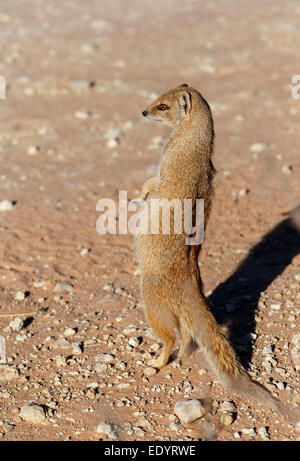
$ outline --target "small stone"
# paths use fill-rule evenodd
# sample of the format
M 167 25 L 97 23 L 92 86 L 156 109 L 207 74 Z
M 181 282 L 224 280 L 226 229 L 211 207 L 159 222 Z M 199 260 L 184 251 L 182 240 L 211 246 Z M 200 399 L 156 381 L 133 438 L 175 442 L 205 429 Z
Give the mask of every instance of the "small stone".
M 245 428 L 241 429 L 241 432 L 244 434 L 249 436 L 250 437 L 255 437 L 256 433 L 254 429 L 255 428 Z
M 15 300 L 16 300 L 20 301 L 25 299 L 25 293 L 21 291 L 18 291 L 15 296 Z
M 25 341 L 27 339 L 27 335 L 25 334 L 21 334 L 23 335 L 17 335 L 16 337 L 16 341 L 21 342 Z
M 300 421 L 299 421 L 295 424 L 295 428 L 296 432 L 300 433 Z
M 13 209 L 14 205 L 14 203 L 12 201 L 8 200 L 4 200 L 0 202 L 0 211 L 8 211 L 12 209 Z
M 82 349 L 80 345 L 80 343 L 73 343 L 72 346 L 72 354 L 75 355 L 81 355 L 83 353 Z
M 52 346 L 55 349 L 60 349 L 58 348 L 65 349 L 70 348 L 70 342 L 65 338 L 61 337 L 54 342 Z
M 109 129 L 104 135 L 104 137 L 107 141 L 106 145 L 110 148 L 116 148 L 120 143 L 120 137 L 122 133 L 120 129 Z
M 201 369 L 201 367 L 198 371 L 199 376 L 200 375 L 204 375 L 207 374 L 207 370 L 205 369 Z
M 41 406 L 37 405 L 26 405 L 21 408 L 19 415 L 24 421 L 34 424 L 39 424 L 44 422 L 45 420 L 45 414 L 44 410 Z
M 275 310 L 279 310 L 281 306 L 281 303 L 275 303 L 270 305 L 271 309 Z
M 112 362 L 114 359 L 113 355 L 104 353 L 102 353 L 97 356 L 96 360 L 102 362 Z
M 101 288 L 105 291 L 110 291 L 114 288 L 113 287 L 111 283 L 108 283 L 106 284 Z
M 243 197 L 244 196 L 248 194 L 249 193 L 249 189 L 240 189 L 239 191 L 239 195 Z
M 45 280 L 41 280 L 39 281 L 35 281 L 33 284 L 34 288 L 40 288 L 46 285 L 47 282 Z
M 57 356 L 56 359 L 56 366 L 61 367 L 67 366 L 67 364 L 66 360 L 64 356 Z
M 269 435 L 266 427 L 262 427 L 258 429 L 258 433 L 263 440 L 265 441 L 269 440 L 270 436 Z
M 92 400 L 94 399 L 96 394 L 94 390 L 90 389 L 86 392 L 86 396 L 90 399 Z
M 82 120 L 86 120 L 92 117 L 92 113 L 89 111 L 76 111 L 74 115 L 75 115 L 75 117 Z
M 234 412 L 236 408 L 236 404 L 235 406 L 234 402 L 230 401 L 224 401 L 221 405 L 221 409 L 226 412 Z
M 175 422 L 171 422 L 169 426 L 170 429 L 176 432 L 178 431 L 178 423 Z
M 234 421 L 233 416 L 229 413 L 223 413 L 225 414 L 221 415 L 220 420 L 221 424 L 223 424 L 225 426 L 230 426 L 233 422 Z
M 135 423 L 139 426 L 143 428 L 145 428 L 152 431 L 153 427 L 149 420 L 144 416 L 143 416 Z
M 108 370 L 106 369 L 108 368 L 106 364 L 96 364 L 95 369 L 96 373 L 102 373 Z
M 111 138 L 110 137 L 107 141 L 106 146 L 110 148 L 116 148 L 120 143 L 120 141 L 116 138 L 117 139 Z
M 292 166 L 286 165 L 285 164 L 282 168 L 282 173 L 287 174 L 291 174 L 293 170 Z
M 132 428 L 134 429 L 136 435 L 139 437 L 145 437 L 145 435 L 146 435 L 144 430 L 141 428 L 136 426 Z
M 265 355 L 268 355 L 273 353 L 273 347 L 270 345 L 268 345 L 264 347 L 262 352 L 264 356 Z
M 14 366 L 4 365 L 0 365 L 0 382 L 3 381 L 10 381 L 18 377 L 19 376 L 19 372 L 17 368 Z
M 152 376 L 156 374 L 157 373 L 157 369 L 150 367 L 146 367 L 144 370 L 144 374 L 147 376 Z
M 139 344 L 139 342 L 137 338 L 131 337 L 129 340 L 129 345 L 133 347 L 137 347 Z
M 29 146 L 27 151 L 28 155 L 34 155 L 38 154 L 39 150 L 40 152 L 40 147 L 35 145 L 31 145 L 33 146 Z
M 282 382 L 277 382 L 276 385 L 279 390 L 284 390 L 285 388 L 285 384 Z
M 122 389 L 123 389 L 131 387 L 130 383 L 121 383 L 117 385 L 117 388 Z
M 97 49 L 97 45 L 92 44 L 88 43 L 85 43 L 81 45 L 80 49 L 82 53 L 87 54 L 92 53 Z
M 116 439 L 116 436 L 113 425 L 106 422 L 102 422 L 100 423 L 99 423 L 96 429 L 96 432 L 99 433 L 105 434 L 110 439 Z
M 200 400 L 194 399 L 193 400 L 189 400 L 181 401 L 177 402 L 174 408 L 174 412 L 183 423 L 186 424 L 196 420 L 196 419 L 200 418 L 205 415 L 205 410 Z
M 56 292 L 64 292 L 64 291 L 68 292 L 72 292 L 74 288 L 72 284 L 64 283 L 57 283 L 53 291 Z
M 23 321 L 20 317 L 17 317 L 11 321 L 9 325 L 9 328 L 14 331 L 20 331 L 23 327 L 24 322 Z
M 259 142 L 255 143 L 253 143 L 250 148 L 250 150 L 253 152 L 257 152 L 255 153 L 261 152 L 267 148 L 268 146 L 268 144 Z
M 70 328 L 67 328 L 64 332 L 64 336 L 66 337 L 70 337 L 75 335 L 76 334 L 76 330 L 72 328 L 68 327 Z
M 93 82 L 86 80 L 71 80 L 69 83 L 69 88 L 73 91 L 78 94 L 86 92 L 88 90 L 94 86 L 94 82 Z

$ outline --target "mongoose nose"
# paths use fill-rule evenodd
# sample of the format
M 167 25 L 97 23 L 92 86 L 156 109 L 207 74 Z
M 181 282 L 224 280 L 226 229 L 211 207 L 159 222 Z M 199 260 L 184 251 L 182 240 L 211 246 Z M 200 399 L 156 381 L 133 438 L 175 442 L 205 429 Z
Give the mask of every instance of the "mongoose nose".
M 146 110 L 145 109 L 142 113 L 143 116 L 147 116 L 148 115 L 148 111 Z

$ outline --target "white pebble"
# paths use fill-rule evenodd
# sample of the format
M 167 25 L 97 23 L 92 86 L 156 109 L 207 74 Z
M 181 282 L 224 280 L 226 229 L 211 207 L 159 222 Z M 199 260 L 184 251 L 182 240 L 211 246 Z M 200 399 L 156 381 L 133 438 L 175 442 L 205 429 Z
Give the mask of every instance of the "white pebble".
M 82 120 L 86 120 L 90 118 L 92 116 L 91 112 L 87 111 L 76 111 L 74 115 L 75 115 L 75 117 Z
M 14 205 L 12 204 L 14 203 L 8 200 L 4 200 L 0 202 L 0 211 L 8 211 L 12 209 L 13 209 Z
M 252 428 L 245 428 L 241 429 L 241 432 L 246 435 L 249 435 L 251 437 L 255 437 L 256 433 L 254 429 Z
M 114 359 L 114 357 L 110 354 L 103 353 L 97 356 L 97 360 L 103 362 L 112 362 Z
M 137 347 L 139 344 L 139 342 L 137 338 L 131 337 L 129 340 L 129 345 L 133 347 Z
M 267 428 L 265 427 L 260 427 L 262 428 L 258 429 L 258 433 L 261 437 L 264 441 L 269 440 L 269 435 L 267 431 Z
M 29 146 L 27 151 L 28 155 L 35 155 L 40 151 L 40 147 L 35 145 L 31 145 L 33 146 Z
M 25 299 L 25 293 L 21 291 L 18 291 L 15 296 L 15 300 L 16 300 L 20 301 Z
M 253 143 L 250 148 L 251 151 L 254 152 L 261 152 L 267 148 L 268 146 L 268 144 L 264 143 L 256 142 L 258 143 Z
M 57 283 L 53 291 L 56 292 L 61 292 L 65 291 L 68 292 L 72 292 L 74 287 L 73 286 L 72 284 L 64 283 Z
M 19 376 L 19 372 L 17 368 L 14 366 L 4 365 L 0 365 L 0 382 L 3 381 L 10 381 L 18 377 Z
M 37 405 L 26 405 L 21 408 L 19 415 L 21 418 L 27 422 L 35 424 L 39 424 L 45 421 L 45 413 L 42 407 Z
M 22 319 L 19 317 L 17 317 L 11 321 L 9 325 L 9 328 L 14 331 L 20 331 L 22 329 L 23 325 L 24 324 Z
M 281 306 L 281 303 L 275 303 L 270 305 L 271 309 L 275 310 L 279 310 Z
M 113 426 L 111 424 L 104 422 L 100 422 L 102 423 L 99 423 L 96 429 L 97 434 L 98 433 L 102 433 L 108 436 L 108 438 L 113 439 L 116 437 Z
M 180 421 L 186 424 L 196 420 L 197 419 L 205 415 L 205 410 L 200 400 L 194 399 L 192 400 L 180 401 L 176 403 L 175 407 L 174 408 L 174 413 L 179 417 Z
M 67 328 L 64 332 L 64 336 L 67 337 L 74 336 L 76 334 L 76 330 L 73 329 L 69 327 L 70 328 Z
M 293 170 L 292 166 L 286 165 L 285 164 L 282 168 L 282 173 L 287 174 L 291 174 Z
M 107 366 L 106 364 L 97 364 L 96 363 L 95 368 L 96 373 L 102 373 L 106 371 L 108 367 Z

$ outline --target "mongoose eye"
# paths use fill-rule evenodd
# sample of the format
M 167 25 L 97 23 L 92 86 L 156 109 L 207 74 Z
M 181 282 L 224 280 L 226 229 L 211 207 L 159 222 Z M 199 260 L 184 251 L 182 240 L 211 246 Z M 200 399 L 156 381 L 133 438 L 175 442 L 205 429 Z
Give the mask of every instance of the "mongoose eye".
M 158 110 L 162 110 L 163 111 L 167 109 L 169 107 L 165 104 L 161 104 L 157 106 L 157 107 Z

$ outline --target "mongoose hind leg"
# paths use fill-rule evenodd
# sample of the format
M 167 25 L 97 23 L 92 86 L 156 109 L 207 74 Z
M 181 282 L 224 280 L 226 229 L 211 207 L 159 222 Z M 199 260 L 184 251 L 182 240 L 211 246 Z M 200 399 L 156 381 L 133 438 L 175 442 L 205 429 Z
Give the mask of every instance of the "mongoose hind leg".
M 190 348 L 192 337 L 190 330 L 187 325 L 183 322 L 180 322 L 181 345 L 177 356 L 177 360 L 182 360 L 190 355 Z
M 146 311 L 149 324 L 153 330 L 156 335 L 162 340 L 163 344 L 162 350 L 158 359 L 153 359 L 148 363 L 155 368 L 161 368 L 168 364 L 172 351 L 176 336 L 174 330 L 173 326 L 175 322 L 171 314 L 162 316 L 157 316 L 150 307 L 146 307 Z

